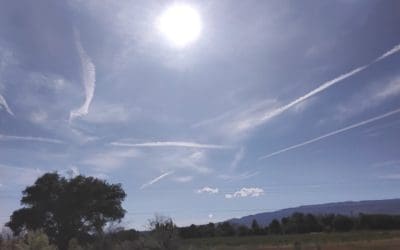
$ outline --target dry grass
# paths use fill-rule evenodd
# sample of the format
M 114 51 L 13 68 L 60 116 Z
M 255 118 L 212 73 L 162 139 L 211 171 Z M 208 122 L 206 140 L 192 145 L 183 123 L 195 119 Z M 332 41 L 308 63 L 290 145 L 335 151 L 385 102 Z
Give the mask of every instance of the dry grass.
M 342 233 L 320 234 L 289 235 L 287 236 L 261 236 L 239 237 L 214 238 L 202 239 L 197 239 L 184 241 L 185 246 L 182 249 L 195 250 L 269 250 L 354 250 L 400 250 L 400 231 L 393 231 L 391 232 L 360 232 Z

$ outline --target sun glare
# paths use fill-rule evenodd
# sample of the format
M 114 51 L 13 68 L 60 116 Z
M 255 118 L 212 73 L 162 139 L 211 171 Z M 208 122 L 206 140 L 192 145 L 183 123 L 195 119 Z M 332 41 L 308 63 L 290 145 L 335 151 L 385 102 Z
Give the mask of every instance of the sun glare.
M 175 46 L 180 48 L 192 43 L 198 39 L 200 35 L 202 27 L 201 23 L 201 19 L 199 13 L 195 9 L 188 5 L 182 4 L 176 4 L 167 8 L 158 19 L 157 24 L 159 31 Z

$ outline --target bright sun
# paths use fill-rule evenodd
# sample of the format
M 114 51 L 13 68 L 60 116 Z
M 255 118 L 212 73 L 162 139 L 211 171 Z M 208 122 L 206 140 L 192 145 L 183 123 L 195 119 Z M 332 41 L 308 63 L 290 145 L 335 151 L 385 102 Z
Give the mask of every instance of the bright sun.
M 188 5 L 182 4 L 175 4 L 166 9 L 159 18 L 157 22 L 157 27 L 174 46 L 179 47 L 184 47 L 189 44 L 195 41 L 199 38 L 202 28 L 200 15 L 196 10 Z

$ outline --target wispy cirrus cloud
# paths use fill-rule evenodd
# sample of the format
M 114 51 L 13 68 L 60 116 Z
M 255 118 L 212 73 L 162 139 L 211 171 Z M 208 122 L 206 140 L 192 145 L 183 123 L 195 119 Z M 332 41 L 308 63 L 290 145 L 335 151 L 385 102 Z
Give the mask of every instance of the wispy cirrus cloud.
M 114 146 L 127 147 L 180 147 L 191 148 L 210 149 L 228 149 L 232 147 L 224 145 L 208 144 L 204 144 L 192 142 L 178 141 L 156 141 L 154 142 L 135 143 L 119 142 L 113 142 L 110 144 Z
M 181 183 L 185 183 L 189 182 L 193 180 L 193 176 L 178 176 L 172 179 L 175 181 Z
M 10 108 L 9 107 L 4 97 L 0 94 L 0 109 L 3 109 L 8 113 L 13 116 L 14 116 L 14 114 Z
M 144 189 L 158 182 L 164 178 L 174 173 L 174 171 L 170 171 L 170 172 L 165 173 L 155 178 L 144 184 L 140 187 L 140 189 Z
M 218 177 L 221 179 L 228 181 L 235 181 L 248 179 L 258 175 L 260 173 L 256 171 L 257 172 L 248 172 L 238 173 L 224 174 L 220 174 Z
M 80 37 L 77 31 L 75 31 L 76 46 L 78 51 L 81 62 L 82 68 L 82 79 L 84 87 L 85 93 L 85 100 L 83 104 L 79 108 L 75 109 L 70 112 L 70 121 L 76 118 L 81 117 L 88 114 L 90 105 L 92 100 L 94 96 L 96 76 L 95 66 L 90 58 L 82 46 L 81 42 Z
M 321 140 L 347 131 L 353 129 L 363 126 L 368 124 L 385 118 L 400 113 L 400 108 L 399 108 L 381 115 L 362 121 L 343 128 L 336 130 L 309 140 L 305 141 L 301 143 L 297 144 L 291 146 L 260 157 L 259 159 L 266 159 L 276 155 L 278 155 L 288 151 L 296 149 Z
M 237 191 L 232 194 L 225 194 L 225 198 L 228 199 L 236 198 L 249 197 L 258 197 L 265 194 L 264 190 L 261 188 L 243 188 L 238 191 Z
M 92 166 L 93 169 L 100 172 L 104 172 L 109 173 L 107 172 L 113 171 L 121 167 L 128 160 L 139 156 L 140 152 L 134 149 L 130 149 L 128 150 L 113 150 L 100 153 L 93 154 L 88 156 L 80 162 L 82 164 Z
M 245 155 L 245 149 L 246 148 L 242 147 L 235 153 L 233 161 L 231 163 L 229 168 L 231 171 L 236 169 L 237 168 L 239 163 L 241 162 Z
M 196 190 L 196 193 L 201 194 L 206 193 L 211 194 L 215 194 L 219 193 L 219 189 L 217 188 L 212 188 L 207 186 L 205 187 L 204 187 L 200 189 Z
M 316 88 L 305 94 L 299 97 L 285 105 L 276 108 L 272 108 L 268 107 L 265 111 L 261 112 L 255 112 L 251 110 L 241 112 L 235 119 L 231 120 L 227 126 L 233 133 L 238 133 L 243 132 L 261 125 L 273 118 L 278 116 L 290 109 L 294 108 L 301 103 L 318 94 L 343 81 L 363 71 L 372 65 L 400 51 L 400 44 L 395 46 L 391 49 L 375 59 L 371 62 L 362 66 L 356 68 L 346 73 L 340 75 L 334 78 L 323 83 Z M 195 125 L 197 126 L 207 124 L 211 122 L 212 124 L 215 119 L 211 119 L 206 122 L 201 122 Z M 222 115 L 217 120 L 223 119 L 226 116 Z
M 37 168 L 33 168 L 14 166 L 0 164 L 0 181 L 4 186 L 15 185 L 19 185 L 23 186 L 30 185 L 40 176 L 45 173 L 45 171 L 41 169 Z
M 65 144 L 64 143 L 62 140 L 50 138 L 41 137 L 23 136 L 8 135 L 0 134 L 0 142 L 1 140 L 8 141 L 31 141 L 47 143 L 61 144 Z
M 338 105 L 336 113 L 333 118 L 340 120 L 344 120 L 357 114 L 363 112 L 379 105 L 386 101 L 387 101 L 400 95 L 400 76 L 396 76 L 389 79 L 382 80 L 375 83 L 370 87 L 363 91 L 357 92 L 347 103 L 343 103 Z

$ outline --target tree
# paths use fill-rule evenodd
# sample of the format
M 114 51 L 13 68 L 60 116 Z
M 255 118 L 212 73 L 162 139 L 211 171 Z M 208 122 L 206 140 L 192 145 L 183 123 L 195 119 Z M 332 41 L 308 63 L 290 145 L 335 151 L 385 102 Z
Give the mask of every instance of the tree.
M 282 231 L 280 223 L 277 219 L 275 219 L 269 224 L 268 228 L 270 233 L 273 234 L 280 234 Z
M 73 178 L 67 179 L 55 173 L 47 173 L 37 179 L 34 185 L 27 187 L 23 192 L 23 196 L 21 202 L 25 207 L 15 211 L 12 215 L 10 221 L 6 224 L 16 236 L 23 231 L 43 229 L 45 233 L 49 236 L 50 241 L 54 243 L 62 250 L 66 249 L 70 239 L 75 238 L 82 242 L 88 241 L 90 239 L 103 233 L 103 228 L 106 223 L 119 220 L 124 217 L 125 212 L 121 204 L 126 195 L 120 184 L 110 184 L 105 181 L 91 177 L 87 177 L 80 175 Z
M 353 227 L 354 223 L 352 219 L 346 216 L 340 215 L 336 215 L 333 221 L 333 226 L 336 232 L 337 231 L 341 232 L 350 231 Z
M 255 219 L 253 219 L 251 227 L 252 234 L 255 235 L 261 235 L 263 233 L 261 228 L 260 227 L 258 223 Z
M 173 222 L 171 218 L 165 217 L 160 215 L 156 215 L 154 219 L 149 220 L 148 226 L 151 236 L 156 240 L 157 244 L 154 249 L 173 250 L 178 248 L 178 240 L 179 242 L 178 233 L 179 235 L 178 229 Z

